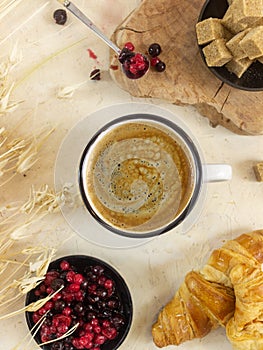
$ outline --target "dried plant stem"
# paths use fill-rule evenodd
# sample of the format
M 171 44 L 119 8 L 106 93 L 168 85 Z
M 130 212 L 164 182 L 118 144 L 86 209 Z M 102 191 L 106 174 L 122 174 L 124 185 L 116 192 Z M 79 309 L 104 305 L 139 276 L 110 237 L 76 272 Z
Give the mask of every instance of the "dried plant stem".
M 54 58 L 67 51 L 73 47 L 79 44 L 88 38 L 86 36 L 81 39 L 72 43 L 69 45 L 57 51 L 44 59 L 39 63 L 33 67 L 26 73 L 24 77 L 23 77 L 15 84 L 14 89 L 15 89 L 19 86 L 27 79 L 36 71 L 47 63 Z
M 16 174 L 23 174 L 31 168 L 38 160 L 38 154 L 40 149 L 49 136 L 54 132 L 54 128 L 50 128 L 49 130 L 42 130 L 35 135 L 23 139 L 21 138 L 16 138 L 9 141 L 10 135 L 5 134 L 5 139 L 1 141 L 1 145 L 0 152 L 2 148 L 4 150 L 0 154 L 0 179 L 11 171 L 13 172 L 12 176 L 8 178 L 0 183 L 0 188 L 7 184 Z

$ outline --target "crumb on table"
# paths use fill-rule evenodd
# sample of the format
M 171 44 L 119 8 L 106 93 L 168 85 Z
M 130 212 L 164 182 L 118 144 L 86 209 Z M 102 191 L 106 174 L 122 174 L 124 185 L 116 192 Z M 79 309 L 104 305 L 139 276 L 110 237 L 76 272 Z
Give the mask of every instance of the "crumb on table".
M 257 181 L 262 182 L 263 182 L 263 161 L 261 162 L 260 162 L 255 165 L 254 164 L 253 170 L 254 168 L 254 171 Z

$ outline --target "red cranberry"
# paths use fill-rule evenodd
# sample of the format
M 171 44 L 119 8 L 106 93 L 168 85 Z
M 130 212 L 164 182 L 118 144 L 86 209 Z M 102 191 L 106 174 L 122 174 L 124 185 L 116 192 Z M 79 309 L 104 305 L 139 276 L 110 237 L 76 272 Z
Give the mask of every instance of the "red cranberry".
M 66 280 L 71 283 L 74 282 L 75 272 L 71 270 L 67 272 L 66 276 Z
M 115 338 L 117 336 L 117 332 L 116 328 L 112 327 L 107 327 L 109 328 L 106 328 L 102 330 L 102 334 L 109 339 L 111 339 L 111 340 Z
M 156 65 L 156 64 L 160 62 L 160 59 L 157 57 L 153 57 L 150 62 L 151 62 L 151 66 L 155 67 Z
M 92 326 L 97 326 L 99 324 L 99 320 L 97 318 L 93 318 L 90 323 L 91 323 Z
M 62 260 L 60 264 L 60 267 L 62 271 L 69 270 L 70 266 L 69 262 L 65 260 Z
M 68 286 L 68 290 L 71 292 L 78 292 L 80 289 L 80 285 L 75 283 L 73 283 Z
M 66 307 L 62 310 L 62 314 L 66 316 L 70 316 L 72 312 L 72 309 L 71 308 L 67 306 L 68 307 Z
M 55 304 L 51 301 L 50 301 L 46 302 L 46 304 L 44 306 L 45 309 L 48 310 L 52 309 L 54 305 Z
M 77 274 L 74 275 L 74 283 L 78 284 L 82 284 L 82 283 L 84 280 L 84 278 L 82 274 L 77 273 Z
M 32 316 L 33 321 L 34 323 L 38 323 L 38 322 L 41 318 L 41 316 L 37 313 L 39 312 L 34 312 Z
M 124 47 L 128 49 L 130 51 L 134 51 L 135 47 L 134 46 L 131 42 L 126 42 L 128 43 L 125 43 Z
M 84 329 L 87 333 L 91 333 L 93 331 L 93 327 L 91 323 L 85 323 L 83 327 Z
M 77 291 L 79 292 L 74 293 L 75 297 L 76 300 L 79 301 L 83 301 L 84 299 L 84 292 L 81 290 Z
M 52 281 L 57 278 L 59 277 L 59 273 L 56 271 L 49 271 L 45 276 L 44 283 L 46 286 L 50 286 Z
M 52 298 L 53 301 L 56 301 L 62 298 L 62 293 L 58 292 L 60 293 L 56 293 Z
M 100 334 L 99 334 L 97 335 L 96 335 L 94 339 L 94 343 L 100 345 L 104 344 L 107 339 L 104 335 Z
M 60 324 L 57 328 L 57 330 L 60 334 L 64 334 L 65 333 L 69 330 L 69 326 L 68 326 L 64 324 Z
M 107 289 L 112 289 L 113 285 L 113 281 L 111 279 L 107 279 L 104 284 L 104 287 Z

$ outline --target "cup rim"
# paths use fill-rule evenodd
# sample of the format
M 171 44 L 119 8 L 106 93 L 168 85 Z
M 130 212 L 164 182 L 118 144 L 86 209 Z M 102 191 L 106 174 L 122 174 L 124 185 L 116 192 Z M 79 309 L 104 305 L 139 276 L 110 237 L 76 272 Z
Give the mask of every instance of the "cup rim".
M 78 182 L 81 196 L 85 206 L 93 218 L 105 228 L 114 233 L 131 238 L 149 238 L 163 234 L 180 225 L 183 221 L 190 213 L 194 207 L 200 194 L 203 181 L 203 168 L 200 153 L 195 144 L 187 132 L 180 126 L 179 126 L 174 122 L 164 117 L 149 113 L 138 113 L 129 114 L 116 118 L 107 123 L 98 130 L 91 138 L 88 142 L 83 151 L 80 159 L 78 171 Z M 85 174 L 84 166 L 86 157 L 90 148 L 95 142 L 100 135 L 106 131 L 112 126 L 120 124 L 124 122 L 132 122 L 137 120 L 139 121 L 147 120 L 160 123 L 172 129 L 182 140 L 189 150 L 193 160 L 195 173 L 195 182 L 193 190 L 187 204 L 180 214 L 177 216 L 170 222 L 160 228 L 146 232 L 132 232 L 128 230 L 122 230 L 110 225 L 110 224 L 101 218 L 95 211 L 87 198 L 84 186 L 84 172 Z

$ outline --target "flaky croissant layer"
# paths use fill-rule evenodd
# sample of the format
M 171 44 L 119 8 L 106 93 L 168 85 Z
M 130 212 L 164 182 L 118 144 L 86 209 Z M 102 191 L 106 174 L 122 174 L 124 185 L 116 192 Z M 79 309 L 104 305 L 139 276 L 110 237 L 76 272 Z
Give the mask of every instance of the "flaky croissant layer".
M 173 298 L 159 313 L 157 321 L 152 327 L 153 342 L 159 347 L 164 347 L 170 345 L 177 345 L 194 338 L 202 338 L 213 329 L 222 326 L 226 327 L 227 335 L 234 349 L 239 350 L 263 350 L 263 274 L 262 270 L 263 262 L 263 230 L 257 230 L 242 235 L 233 240 L 229 240 L 219 249 L 213 251 L 207 263 L 202 270 L 189 272 Z

